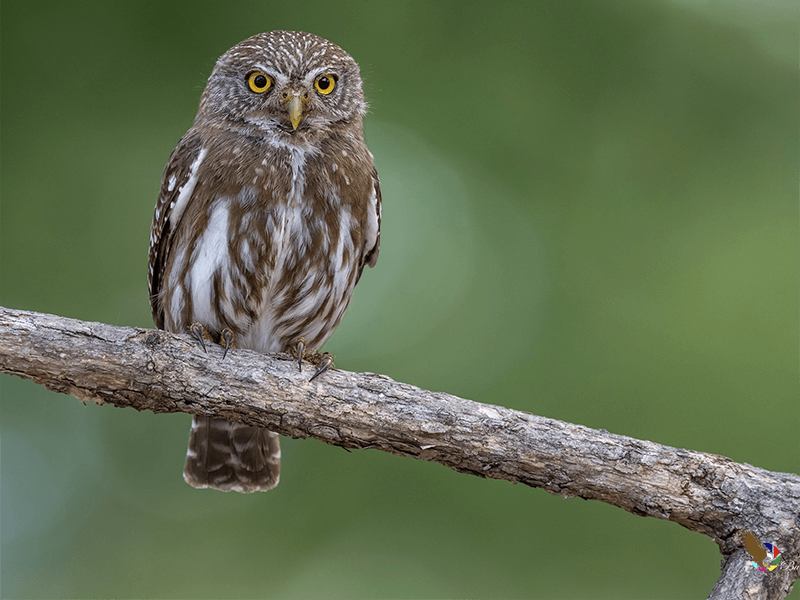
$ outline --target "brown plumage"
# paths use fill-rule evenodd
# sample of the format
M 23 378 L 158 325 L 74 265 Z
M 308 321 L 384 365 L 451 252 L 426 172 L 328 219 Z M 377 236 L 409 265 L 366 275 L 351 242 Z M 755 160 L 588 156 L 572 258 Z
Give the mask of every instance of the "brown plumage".
M 362 118 L 366 110 L 358 64 L 338 46 L 308 33 L 277 31 L 253 36 L 230 49 L 218 61 L 203 92 L 195 122 L 173 152 L 166 167 L 152 225 L 149 270 L 151 306 L 156 327 L 182 333 L 198 322 L 215 338 L 225 331 L 233 334 L 233 346 L 267 352 L 290 351 L 302 337 L 306 348 L 317 351 L 337 327 L 365 265 L 375 266 L 379 250 L 381 197 L 377 172 L 363 138 Z M 270 489 L 279 483 L 280 449 L 276 433 L 205 417 L 194 418 L 184 477 L 193 486 L 246 492 Z

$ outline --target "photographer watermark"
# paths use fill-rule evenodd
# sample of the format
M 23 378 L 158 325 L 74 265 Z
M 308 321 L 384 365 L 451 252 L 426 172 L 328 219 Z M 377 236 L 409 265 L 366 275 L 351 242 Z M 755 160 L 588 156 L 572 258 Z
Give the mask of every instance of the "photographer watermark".
M 792 569 L 798 569 L 797 561 L 791 560 L 782 561 L 783 557 L 777 546 L 771 543 L 767 542 L 762 543 L 752 531 L 746 530 L 740 533 L 742 540 L 751 560 L 746 561 L 748 566 L 765 573 L 773 571 L 781 565 L 785 568 Z

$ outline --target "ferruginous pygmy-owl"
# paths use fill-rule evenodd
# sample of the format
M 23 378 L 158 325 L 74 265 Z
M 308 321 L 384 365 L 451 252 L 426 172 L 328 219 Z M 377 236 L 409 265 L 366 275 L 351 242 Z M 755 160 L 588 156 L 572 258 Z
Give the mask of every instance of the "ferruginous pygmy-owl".
M 192 331 L 200 340 L 201 329 L 224 345 L 266 352 L 297 351 L 302 365 L 303 350 L 318 350 L 338 326 L 365 265 L 375 266 L 379 251 L 381 200 L 378 176 L 363 137 L 362 118 L 367 111 L 358 64 L 343 49 L 319 37 L 303 32 L 276 31 L 252 36 L 220 56 L 204 90 L 194 123 L 174 150 L 165 169 L 151 230 L 149 264 L 149 287 L 152 313 L 157 327 L 174 332 Z M 280 481 L 280 449 L 278 435 L 267 430 L 196 415 L 193 419 L 184 477 L 193 487 L 250 492 L 270 489 Z

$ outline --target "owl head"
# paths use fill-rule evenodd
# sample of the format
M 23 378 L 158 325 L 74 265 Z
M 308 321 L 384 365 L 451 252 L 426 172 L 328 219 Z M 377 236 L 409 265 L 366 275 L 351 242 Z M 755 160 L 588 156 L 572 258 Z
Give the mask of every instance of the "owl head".
M 309 33 L 285 31 L 274 31 L 253 36 L 234 46 L 219 58 L 204 90 L 194 127 L 208 126 L 225 128 L 256 135 L 261 134 L 286 143 L 301 142 L 355 123 L 359 127 L 366 110 L 359 67 L 352 57 L 335 44 Z

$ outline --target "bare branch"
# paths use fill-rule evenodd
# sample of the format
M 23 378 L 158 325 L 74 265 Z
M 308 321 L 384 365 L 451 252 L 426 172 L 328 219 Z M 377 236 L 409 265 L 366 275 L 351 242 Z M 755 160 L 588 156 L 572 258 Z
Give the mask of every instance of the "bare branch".
M 151 411 L 203 414 L 261 426 L 294 438 L 310 437 L 348 448 L 372 448 L 442 464 L 460 472 L 544 488 L 550 493 L 603 501 L 638 515 L 670 520 L 715 539 L 724 555 L 722 576 L 710 597 L 784 598 L 791 590 L 800 557 L 800 476 L 771 472 L 716 455 L 665 446 L 435 392 L 425 391 L 381 375 L 334 370 L 310 383 L 289 355 L 265 355 L 247 350 L 232 350 L 223 362 L 221 348 L 210 348 L 207 355 L 190 338 L 159 331 L 85 322 L 44 314 L 0 308 L 0 369 L 86 401 Z M 738 532 L 749 528 L 764 540 L 776 544 L 789 560 L 769 574 L 746 568 L 747 555 Z

